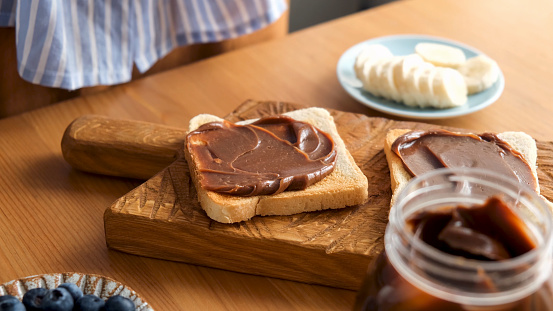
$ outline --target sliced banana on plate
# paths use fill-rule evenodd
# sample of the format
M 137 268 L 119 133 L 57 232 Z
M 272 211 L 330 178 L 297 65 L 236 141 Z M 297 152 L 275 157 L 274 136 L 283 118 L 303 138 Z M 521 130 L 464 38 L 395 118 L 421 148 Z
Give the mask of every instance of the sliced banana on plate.
M 467 88 L 464 77 L 456 70 L 448 68 L 437 67 L 437 71 L 432 82 L 432 88 L 434 97 L 437 101 L 435 103 L 435 107 L 440 108 L 447 108 L 460 106 L 467 102 Z
M 467 87 L 469 95 L 480 92 L 490 87 L 498 80 L 500 72 L 499 67 L 495 61 L 484 55 L 479 55 L 468 60 L 457 69 L 464 77 Z
M 404 81 L 405 89 L 403 96 L 403 103 L 409 106 L 416 107 L 421 103 L 426 101 L 424 97 L 422 96 L 420 88 L 420 81 L 419 83 L 422 73 L 435 67 L 432 64 L 424 62 L 417 66 L 410 69 Z
M 355 72 L 365 90 L 376 96 L 403 103 L 408 106 L 417 107 L 451 108 L 461 106 L 469 100 L 467 95 L 477 93 L 490 87 L 498 80 L 500 73 L 497 63 L 485 55 L 476 56 L 467 60 L 462 50 L 448 45 L 425 42 L 416 44 L 414 54 L 403 56 L 394 56 L 389 49 L 380 44 L 369 45 L 363 48 L 357 57 L 354 66 Z
M 466 57 L 464 53 L 461 49 L 447 45 L 427 42 L 420 42 L 415 47 L 415 52 L 419 55 L 426 61 L 431 63 L 436 66 L 456 68 L 465 63 Z
M 363 70 L 365 65 L 369 65 L 375 62 L 380 59 L 393 57 L 393 55 L 388 48 L 383 45 L 379 44 L 372 44 L 364 47 L 360 52 L 357 57 L 355 61 L 354 68 L 356 75 L 359 79 L 362 79 Z
M 395 67 L 401 65 L 399 64 L 403 61 L 403 57 L 392 57 L 385 62 L 383 66 L 382 73 L 380 77 L 380 83 L 383 93 L 387 95 L 386 97 L 395 101 L 401 101 L 400 95 L 396 86 Z
M 420 66 L 425 63 L 419 55 L 415 54 L 411 54 L 400 58 L 400 61 L 395 64 L 393 70 L 394 81 L 396 88 L 400 95 L 407 93 L 407 88 L 406 81 L 412 69 L 416 68 Z
M 433 90 L 433 81 L 437 71 L 436 67 L 434 67 L 423 70 L 418 80 L 418 87 L 420 94 L 419 94 L 417 103 L 419 107 L 425 108 L 426 107 L 434 107 L 438 100 L 434 97 Z
M 363 88 L 371 93 L 376 96 L 380 96 L 388 98 L 382 89 L 381 85 L 381 80 L 383 65 L 390 59 L 384 58 L 376 61 L 367 63 L 364 67 L 361 79 L 363 86 Z

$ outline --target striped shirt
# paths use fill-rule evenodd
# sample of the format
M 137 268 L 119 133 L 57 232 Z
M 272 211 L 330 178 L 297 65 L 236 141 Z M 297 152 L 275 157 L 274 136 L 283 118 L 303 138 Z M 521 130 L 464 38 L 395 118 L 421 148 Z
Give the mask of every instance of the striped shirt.
M 178 46 L 200 43 L 216 42 L 244 35 L 258 30 L 277 20 L 287 9 L 286 0 L 0 0 L 0 26 L 11 26 L 16 28 L 16 36 L 18 71 L 22 78 L 35 84 L 72 90 L 87 86 L 119 84 L 131 80 L 133 64 L 142 72 L 146 71 L 158 60 Z

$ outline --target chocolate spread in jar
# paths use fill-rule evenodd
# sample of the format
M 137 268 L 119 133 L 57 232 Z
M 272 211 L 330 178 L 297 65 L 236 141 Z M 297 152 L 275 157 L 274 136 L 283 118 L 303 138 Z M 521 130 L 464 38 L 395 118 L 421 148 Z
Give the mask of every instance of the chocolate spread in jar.
M 206 123 L 187 135 L 186 145 L 199 173 L 201 187 L 210 191 L 240 196 L 270 195 L 280 193 L 286 190 L 301 190 L 319 181 L 332 172 L 335 166 L 336 152 L 334 142 L 328 134 L 307 123 L 281 115 L 263 118 L 249 125 L 237 125 L 227 121 Z
M 436 265 L 435 257 L 428 255 L 421 256 L 420 250 L 410 244 L 405 250 L 411 255 L 406 255 L 412 262 L 407 264 L 407 268 L 429 276 L 428 280 L 437 281 L 454 295 L 455 291 L 448 288 L 466 291 L 469 286 L 473 286 L 472 292 L 478 295 L 492 294 L 513 289 L 509 283 L 527 279 L 532 261 L 516 264 L 510 263 L 510 269 L 485 268 L 477 263 L 490 264 L 516 258 L 538 248 L 539 244 L 536 237 L 527 224 L 500 196 L 492 196 L 481 204 L 465 205 L 446 205 L 440 208 L 417 211 L 406 217 L 405 226 L 415 239 L 419 240 L 441 252 L 459 257 L 451 260 L 453 266 L 456 261 L 464 268 L 453 273 L 445 265 Z M 385 250 L 370 264 L 367 276 L 357 296 L 353 310 L 376 311 L 382 310 L 399 311 L 546 311 L 553 310 L 553 299 L 551 295 L 551 282 L 547 281 L 536 291 L 520 299 L 512 301 L 499 301 L 495 304 L 474 306 L 442 299 L 434 296 L 432 291 L 425 291 L 416 286 L 401 275 L 391 262 Z M 481 277 L 474 278 L 474 271 Z M 472 265 L 465 264 L 468 258 Z
M 499 138 L 495 134 L 487 133 L 478 135 L 454 133 L 446 130 L 434 130 L 430 131 L 412 131 L 397 138 L 392 145 L 392 150 L 402 159 L 405 169 L 413 176 L 419 175 L 429 170 L 446 167 L 468 167 L 485 168 L 510 177 L 535 189 L 537 185 L 530 166 L 519 152 L 515 150 L 507 143 Z
M 489 261 L 497 261 L 517 257 L 533 249 L 537 246 L 526 224 L 509 207 L 503 200 L 495 196 L 487 199 L 482 205 L 445 207 L 435 210 L 418 212 L 408 218 L 407 225 L 417 238 L 429 245 L 446 253 L 470 259 Z

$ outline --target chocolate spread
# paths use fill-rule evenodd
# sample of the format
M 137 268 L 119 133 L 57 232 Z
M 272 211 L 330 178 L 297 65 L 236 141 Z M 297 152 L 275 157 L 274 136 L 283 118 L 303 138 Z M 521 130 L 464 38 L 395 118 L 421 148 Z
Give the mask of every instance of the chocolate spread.
M 437 210 L 417 212 L 406 221 L 408 226 L 419 239 L 443 252 L 471 259 L 491 261 L 497 261 L 517 257 L 533 249 L 536 245 L 526 224 L 499 197 L 491 197 L 481 205 L 445 207 Z
M 530 166 L 519 152 L 515 150 L 507 143 L 499 138 L 495 134 L 487 133 L 478 135 L 454 133 L 446 130 L 434 130 L 430 131 L 412 131 L 397 138 L 392 145 L 392 149 L 402 160 L 405 168 L 413 177 L 433 169 L 445 167 L 472 167 L 489 169 L 512 178 L 516 181 L 527 185 L 534 189 L 536 188 L 536 182 Z
M 237 125 L 227 121 L 206 123 L 188 135 L 186 145 L 199 173 L 201 187 L 210 191 L 240 196 L 268 195 L 275 194 L 288 190 L 301 190 L 319 181 L 332 172 L 335 166 L 336 150 L 332 138 L 326 133 L 307 123 L 281 115 L 263 118 L 248 125 Z

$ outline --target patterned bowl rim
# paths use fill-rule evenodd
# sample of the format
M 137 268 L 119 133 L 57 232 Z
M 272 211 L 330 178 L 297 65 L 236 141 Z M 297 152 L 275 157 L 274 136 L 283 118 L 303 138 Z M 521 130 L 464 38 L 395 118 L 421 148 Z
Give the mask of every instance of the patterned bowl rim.
M 13 280 L 0 284 L 0 296 L 8 294 L 16 297 L 21 300 L 23 296 L 28 290 L 39 287 L 43 287 L 49 289 L 53 289 L 63 283 L 69 282 L 78 285 L 84 294 L 93 294 L 105 299 L 115 295 L 120 295 L 130 299 L 135 303 L 136 311 L 154 311 L 152 307 L 136 292 L 131 288 L 112 278 L 97 274 L 89 274 L 73 272 L 64 272 L 60 273 L 52 273 L 29 276 Z

